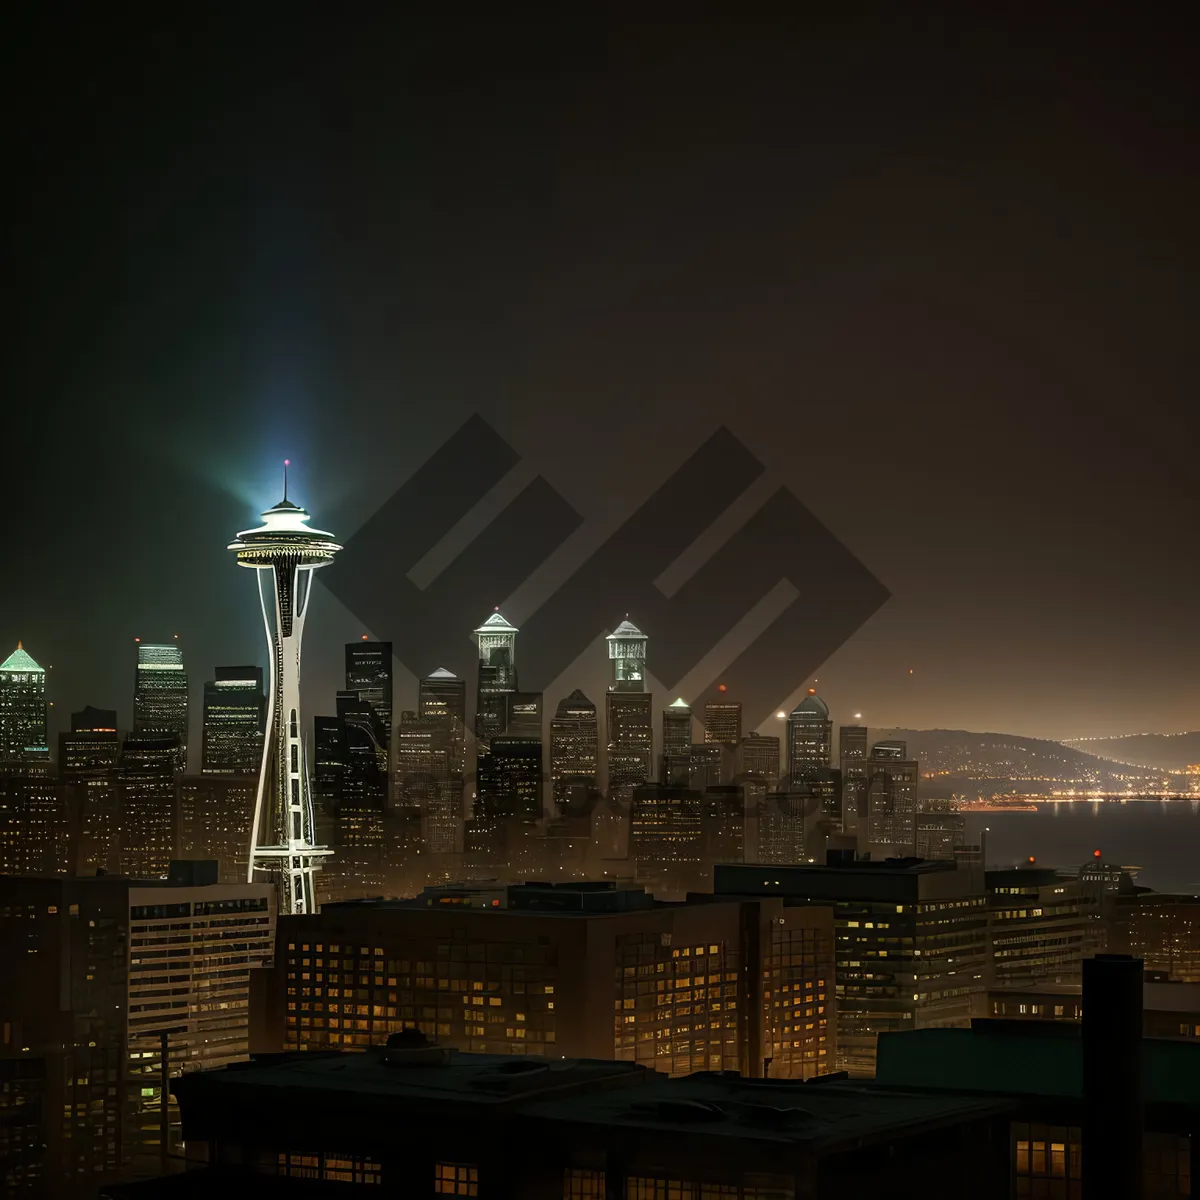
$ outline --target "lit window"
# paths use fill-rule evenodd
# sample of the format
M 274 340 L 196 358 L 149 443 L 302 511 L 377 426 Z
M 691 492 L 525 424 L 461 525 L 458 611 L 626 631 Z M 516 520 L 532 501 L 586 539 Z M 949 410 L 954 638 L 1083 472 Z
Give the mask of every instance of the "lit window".
M 435 1194 L 459 1196 L 478 1196 L 478 1166 L 468 1164 L 436 1163 L 434 1189 Z

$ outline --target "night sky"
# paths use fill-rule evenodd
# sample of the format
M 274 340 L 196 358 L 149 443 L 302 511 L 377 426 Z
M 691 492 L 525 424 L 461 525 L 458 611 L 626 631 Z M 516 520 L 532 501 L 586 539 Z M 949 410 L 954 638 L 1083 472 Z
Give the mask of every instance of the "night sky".
M 1195 91 L 1185 35 L 1153 11 L 1025 26 L 901 11 L 888 23 L 755 27 L 587 22 L 488 25 L 289 12 L 276 24 L 263 6 L 119 22 L 101 11 L 68 21 L 15 10 L 6 37 L 4 470 L 7 554 L 0 597 L 0 648 L 23 642 L 52 672 L 57 715 L 89 703 L 131 710 L 135 634 L 154 641 L 180 633 L 196 692 L 214 664 L 261 660 L 261 629 L 251 576 L 236 569 L 224 544 L 278 494 L 278 463 L 295 462 L 293 492 L 322 526 L 348 538 L 472 412 L 479 412 L 586 518 L 580 545 L 601 540 L 719 425 L 726 424 L 884 583 L 893 597 L 816 675 L 836 719 L 1064 736 L 1200 728 L 1195 397 L 1198 176 Z M 365 631 L 323 588 L 306 635 L 311 710 L 330 707 L 344 641 Z M 520 624 L 529 600 L 497 596 Z

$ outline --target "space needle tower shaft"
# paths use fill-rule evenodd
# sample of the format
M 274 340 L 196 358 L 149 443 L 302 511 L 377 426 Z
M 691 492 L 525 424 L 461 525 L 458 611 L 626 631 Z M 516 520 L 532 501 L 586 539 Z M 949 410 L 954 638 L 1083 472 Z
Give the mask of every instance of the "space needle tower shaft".
M 315 874 L 330 851 L 317 845 L 310 776 L 305 751 L 300 705 L 301 643 L 314 570 L 329 565 L 341 547 L 327 532 L 309 528 L 310 514 L 287 498 L 286 461 L 283 500 L 262 514 L 262 526 L 239 533 L 228 549 L 236 553 L 238 565 L 255 570 L 268 645 L 270 686 L 266 730 L 251 832 L 248 881 L 263 880 L 276 883 L 280 914 L 300 914 L 316 912 Z

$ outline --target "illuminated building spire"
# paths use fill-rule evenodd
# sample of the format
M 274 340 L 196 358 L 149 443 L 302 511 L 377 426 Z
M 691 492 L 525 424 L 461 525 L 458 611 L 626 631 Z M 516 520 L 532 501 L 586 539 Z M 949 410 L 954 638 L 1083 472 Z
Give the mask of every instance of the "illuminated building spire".
M 256 571 L 271 666 L 266 733 L 252 828 L 248 882 L 254 882 L 256 874 L 277 884 L 280 914 L 316 912 L 315 873 L 329 850 L 315 844 L 315 826 L 310 777 L 305 751 L 300 710 L 300 657 L 304 620 L 312 590 L 312 571 L 330 564 L 341 547 L 328 533 L 308 527 L 309 513 L 288 499 L 285 460 L 284 499 L 262 514 L 262 526 L 240 533 L 227 548 L 236 553 L 238 564 Z

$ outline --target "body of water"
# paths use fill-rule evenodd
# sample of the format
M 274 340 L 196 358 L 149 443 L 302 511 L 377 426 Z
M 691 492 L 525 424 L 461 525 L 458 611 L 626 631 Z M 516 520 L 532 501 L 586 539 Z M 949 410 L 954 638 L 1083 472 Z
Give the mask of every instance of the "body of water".
M 1200 806 L 1188 800 L 1042 804 L 1033 811 L 966 812 L 967 843 L 978 842 L 979 833 L 986 828 L 988 866 L 1017 865 L 1035 855 L 1039 866 L 1076 868 L 1092 859 L 1094 850 L 1099 849 L 1105 862 L 1140 867 L 1137 883 L 1162 891 L 1176 891 L 1200 894 Z

